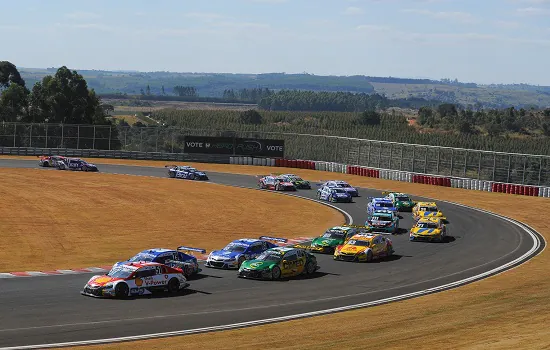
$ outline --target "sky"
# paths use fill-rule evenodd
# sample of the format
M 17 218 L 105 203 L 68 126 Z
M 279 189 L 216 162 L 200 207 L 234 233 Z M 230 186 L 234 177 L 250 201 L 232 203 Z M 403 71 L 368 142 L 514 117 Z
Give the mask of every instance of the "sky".
M 7 60 L 19 67 L 38 68 L 66 66 L 72 69 L 239 73 L 263 73 L 278 72 L 326 75 L 358 75 L 440 79 L 447 78 L 483 84 L 500 83 L 524 83 L 550 86 L 550 0 L 193 0 L 136 0 L 52 1 L 32 0 L 19 1 L 1 0 L 0 30 L 3 34 L 0 49 L 0 60 Z

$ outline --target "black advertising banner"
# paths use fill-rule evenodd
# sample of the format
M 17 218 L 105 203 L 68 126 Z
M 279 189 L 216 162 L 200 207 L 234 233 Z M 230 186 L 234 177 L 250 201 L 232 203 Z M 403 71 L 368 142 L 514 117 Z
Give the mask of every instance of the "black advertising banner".
M 235 145 L 235 155 L 248 156 L 276 157 L 284 157 L 284 140 L 258 139 L 253 139 L 237 138 Z
M 215 154 L 223 154 L 234 155 L 234 147 L 233 138 L 229 137 L 218 137 L 196 136 L 185 136 L 184 141 L 184 153 L 192 153 Z
M 185 136 L 184 143 L 184 153 L 220 154 L 246 156 L 269 157 L 284 157 L 284 140 L 259 139 L 245 138 L 219 137 L 197 136 Z

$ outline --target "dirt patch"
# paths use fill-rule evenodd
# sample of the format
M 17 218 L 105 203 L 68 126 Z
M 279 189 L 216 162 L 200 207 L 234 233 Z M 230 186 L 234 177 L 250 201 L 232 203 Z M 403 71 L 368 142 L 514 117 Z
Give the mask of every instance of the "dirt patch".
M 109 265 L 116 261 L 124 260 L 141 250 L 153 247 L 174 247 L 185 244 L 210 250 L 222 247 L 230 240 L 246 236 L 255 237 L 268 234 L 283 237 L 315 236 L 330 226 L 343 223 L 344 219 L 341 213 L 327 207 L 310 201 L 253 190 L 241 189 L 218 185 L 159 178 L 141 177 L 96 173 L 63 172 L 2 168 L 0 172 L 0 226 L 2 238 L 0 245 L 1 272 L 59 269 Z M 301 209 L 294 218 L 291 213 L 284 221 L 271 219 L 271 213 L 285 211 L 292 207 Z M 303 227 L 302 231 L 297 231 L 295 227 Z

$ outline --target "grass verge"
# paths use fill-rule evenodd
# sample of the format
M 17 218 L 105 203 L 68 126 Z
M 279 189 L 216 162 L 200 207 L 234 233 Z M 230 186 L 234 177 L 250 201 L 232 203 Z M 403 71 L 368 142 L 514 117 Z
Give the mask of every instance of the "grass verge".
M 110 265 L 116 261 L 125 260 L 139 251 L 154 247 L 174 248 L 181 244 L 213 250 L 222 248 L 228 241 L 242 237 L 256 237 L 267 234 L 283 237 L 315 236 L 331 225 L 341 224 L 344 220 L 342 214 L 330 208 L 310 201 L 253 190 L 169 179 L 93 173 L 63 172 L 0 168 L 0 227 L 2 231 L 0 250 L 1 272 L 60 269 Z M 276 220 L 272 213 L 288 211 L 284 221 Z M 288 212 L 289 207 L 301 210 Z M 295 227 L 303 227 L 299 233 Z

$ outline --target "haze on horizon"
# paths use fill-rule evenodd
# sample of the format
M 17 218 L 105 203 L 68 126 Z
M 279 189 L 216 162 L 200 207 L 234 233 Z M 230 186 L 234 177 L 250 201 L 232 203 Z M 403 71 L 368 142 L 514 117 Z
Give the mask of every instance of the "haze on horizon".
M 306 72 L 319 75 L 356 75 L 458 79 L 463 82 L 489 83 L 525 83 L 537 85 L 550 85 L 550 0 L 264 0 L 210 0 L 206 1 L 170 0 L 151 2 L 141 0 L 80 2 L 64 0 L 48 1 L 32 0 L 15 2 L 2 0 L 3 17 L 0 21 L 0 28 L 4 33 L 1 59 L 10 61 L 19 67 L 38 68 L 66 66 L 75 69 L 232 73 Z

